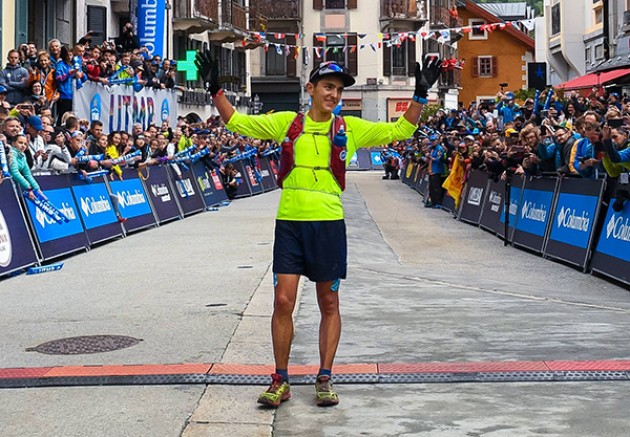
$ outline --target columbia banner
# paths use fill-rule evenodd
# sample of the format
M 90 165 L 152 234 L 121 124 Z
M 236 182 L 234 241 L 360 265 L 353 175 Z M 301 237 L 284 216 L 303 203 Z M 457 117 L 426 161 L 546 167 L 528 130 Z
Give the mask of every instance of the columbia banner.
M 612 202 L 608 209 L 591 264 L 593 270 L 624 282 L 630 285 L 630 201 L 625 201 L 621 211 L 614 211 Z
M 177 120 L 177 94 L 171 90 L 156 90 L 144 87 L 140 92 L 135 92 L 132 86 L 124 85 L 117 85 L 107 86 L 87 81 L 80 90 L 74 90 L 73 101 L 73 109 L 79 118 L 102 121 L 104 133 L 121 130 L 131 132 L 133 123 L 141 123 L 144 130 L 151 124 L 160 125 L 167 120 L 172 128 L 176 128 Z
M 550 233 L 545 246 L 544 255 L 563 260 L 583 268 L 586 267 L 599 213 L 600 201 L 604 185 L 603 180 L 596 180 L 572 178 L 562 178 L 560 182 L 559 192 L 551 223 Z
M 66 176 L 50 176 L 35 176 L 38 183 L 43 193 L 54 207 L 69 220 L 59 222 L 29 201 L 26 202 L 28 216 L 34 230 L 36 241 L 39 247 L 43 260 L 46 260 L 87 248 L 89 243 L 81 220 L 79 211 L 73 197 L 69 182 Z
M 109 182 L 110 193 L 118 197 L 120 215 L 127 219 L 124 225 L 125 230 L 129 232 L 156 225 L 156 221 L 152 210 L 143 184 L 139 177 L 137 170 L 131 169 L 123 169 L 123 180 L 118 180 Z
M 513 238 L 513 243 L 533 250 L 540 253 L 542 251 L 550 221 L 554 198 L 554 194 L 556 190 L 557 178 L 527 178 L 525 181 L 521 199 L 518 205 L 516 223 L 513 223 L 515 230 Z
M 97 177 L 89 182 L 88 181 L 77 179 L 76 174 L 66 175 L 69 181 L 87 237 L 90 245 L 114 238 L 122 237 L 122 228 L 117 219 L 115 211 L 106 186 L 104 176 Z
M 183 218 L 183 215 L 176 200 L 175 190 L 171 185 L 171 181 L 169 177 L 165 166 L 156 166 L 150 168 L 150 172 L 144 183 L 154 212 L 159 223 L 162 224 L 171 220 Z
M 19 203 L 11 180 L 5 180 L 0 185 L 0 276 L 5 275 L 10 273 L 35 264 L 38 260 L 36 251 L 27 228 L 26 222 Z

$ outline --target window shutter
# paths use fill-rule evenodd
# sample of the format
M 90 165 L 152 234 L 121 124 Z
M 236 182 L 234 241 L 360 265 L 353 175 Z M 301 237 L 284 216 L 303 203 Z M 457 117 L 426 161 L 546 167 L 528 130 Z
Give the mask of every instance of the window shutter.
M 348 68 L 351 75 L 356 76 L 358 75 L 358 56 L 357 37 L 356 33 L 351 35 L 348 35 L 347 40 L 348 64 Z M 352 49 L 354 45 L 354 50 Z
M 391 61 L 391 49 L 384 41 L 382 45 L 383 53 L 383 75 L 389 78 L 392 74 Z
M 473 57 L 472 60 L 471 65 L 472 73 L 472 77 L 477 78 L 475 77 L 479 77 L 479 58 L 477 57 Z
M 92 31 L 92 44 L 100 46 L 106 39 L 106 13 L 107 9 L 105 7 L 93 6 L 87 5 L 87 29 Z
M 409 77 L 415 76 L 416 53 L 415 49 L 416 45 L 415 41 L 410 40 L 412 39 L 407 38 L 406 43 L 407 43 L 408 57 L 407 55 L 408 61 L 408 70 L 407 72 Z
M 357 0 L 347 0 L 347 8 L 350 9 L 356 9 L 357 7 Z
M 323 47 L 323 42 L 321 42 L 316 39 L 316 35 L 314 35 L 313 38 L 313 48 L 314 46 L 313 52 L 314 66 L 316 66 L 320 63 L 323 62 L 325 54 L 324 54 L 323 50 L 324 49 L 320 50 L 322 56 L 318 56 L 315 47 Z
M 322 10 L 323 8 L 323 0 L 313 0 L 313 9 L 318 10 Z
M 15 21 L 16 25 L 15 30 L 15 46 L 16 48 L 21 44 L 28 42 L 28 2 L 22 1 L 16 1 L 15 4 Z
M 291 49 L 289 54 L 287 57 L 287 68 L 286 73 L 287 77 L 296 77 L 296 66 L 297 60 L 296 62 L 295 55 L 296 47 L 290 47 Z M 296 42 L 295 35 L 288 35 L 287 33 L 285 40 L 285 44 L 289 46 L 295 46 Z
M 498 75 L 498 69 L 497 58 L 496 56 L 492 56 L 492 58 L 491 63 L 492 61 L 491 69 L 492 73 L 492 77 L 497 77 Z

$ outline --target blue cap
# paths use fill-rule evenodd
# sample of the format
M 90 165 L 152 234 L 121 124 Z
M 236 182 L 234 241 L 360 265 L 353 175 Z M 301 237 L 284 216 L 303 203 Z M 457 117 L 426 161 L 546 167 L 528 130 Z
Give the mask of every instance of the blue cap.
M 515 97 L 514 93 L 510 92 L 507 92 L 505 95 L 508 100 L 513 100 Z
M 5 86 L 1 85 L 0 86 L 0 93 L 8 93 L 8 89 Z
M 474 128 L 472 131 L 473 136 L 474 135 L 478 135 L 480 132 L 478 128 Z
M 429 140 L 434 141 L 438 139 L 438 135 L 434 134 L 432 134 L 429 136 Z
M 42 131 L 43 129 L 43 125 L 41 120 L 40 117 L 36 116 L 37 115 L 33 115 L 26 118 L 25 122 L 26 124 L 31 126 L 37 131 Z

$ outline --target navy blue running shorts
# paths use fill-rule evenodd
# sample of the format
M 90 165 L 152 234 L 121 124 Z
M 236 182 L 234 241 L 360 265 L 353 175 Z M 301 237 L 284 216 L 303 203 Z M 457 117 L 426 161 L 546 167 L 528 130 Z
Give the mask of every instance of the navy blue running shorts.
M 311 282 L 323 282 L 346 278 L 347 262 L 347 248 L 345 223 L 343 219 L 332 221 L 300 221 L 276 220 L 274 248 L 273 253 L 273 272 L 277 274 L 298 274 L 306 276 Z

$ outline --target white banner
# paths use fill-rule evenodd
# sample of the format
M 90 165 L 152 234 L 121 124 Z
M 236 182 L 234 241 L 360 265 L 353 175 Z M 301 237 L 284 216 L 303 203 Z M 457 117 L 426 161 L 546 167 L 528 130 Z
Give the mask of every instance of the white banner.
M 133 123 L 141 123 L 144 130 L 152 123 L 159 127 L 166 120 L 173 129 L 177 124 L 177 92 L 170 90 L 157 90 L 145 88 L 138 92 L 134 92 L 133 87 L 128 85 L 121 85 L 105 86 L 92 82 L 86 82 L 80 90 L 74 89 L 73 110 L 78 117 L 87 119 L 91 121 L 96 120 L 102 121 L 104 134 L 113 131 L 124 131 L 131 132 Z

